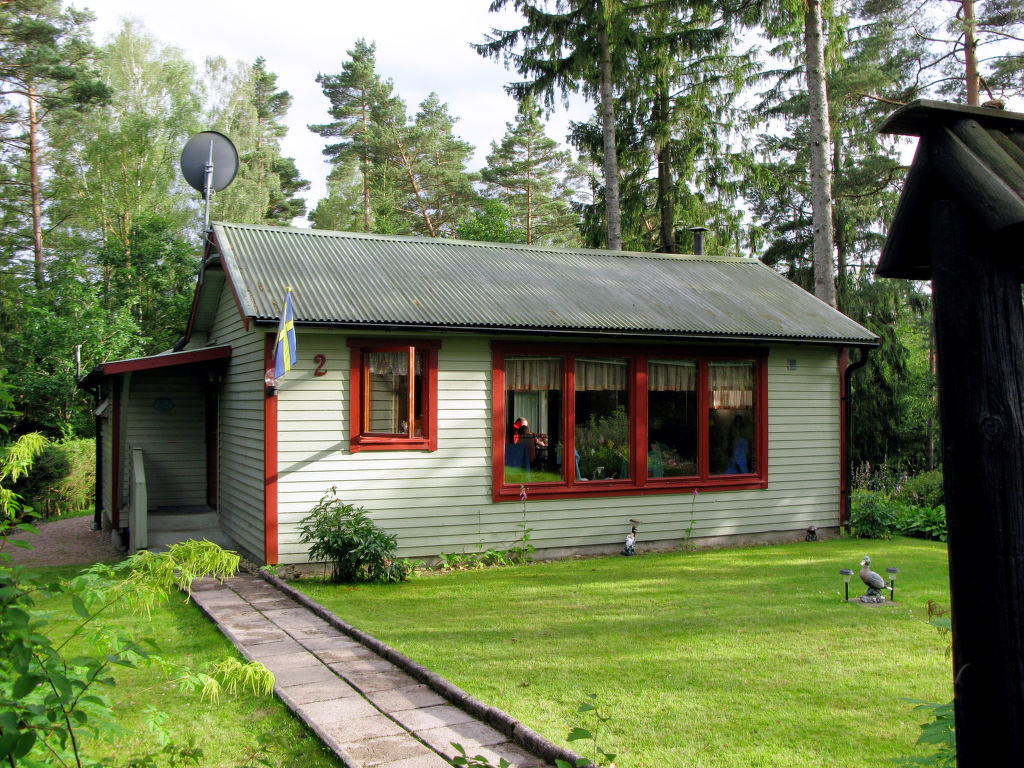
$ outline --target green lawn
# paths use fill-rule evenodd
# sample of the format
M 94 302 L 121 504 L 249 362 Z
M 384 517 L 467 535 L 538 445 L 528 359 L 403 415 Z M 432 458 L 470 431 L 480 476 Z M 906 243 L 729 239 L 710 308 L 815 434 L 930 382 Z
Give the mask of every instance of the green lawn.
M 422 577 L 397 585 L 337 587 L 306 579 L 296 585 L 340 616 L 404 652 L 486 702 L 497 706 L 563 745 L 570 726 L 588 724 L 575 710 L 587 694 L 596 693 L 599 705 L 612 717 L 601 746 L 617 754 L 619 768 L 818 767 L 886 763 L 890 758 L 914 754 L 920 716 L 904 698 L 947 702 L 952 696 L 951 663 L 945 652 L 949 641 L 925 623 L 929 599 L 948 606 L 946 545 L 907 539 L 888 541 L 843 540 L 738 549 L 588 559 Z M 876 570 L 898 565 L 897 606 L 871 607 L 842 603 L 840 568 L 854 568 L 869 553 Z M 864 589 L 855 575 L 850 594 L 860 595 Z M 571 746 L 590 755 L 579 741 Z
M 251 694 L 223 695 L 219 703 L 201 701 L 198 694 L 183 694 L 156 669 L 133 670 L 114 668 L 117 687 L 99 689 L 114 702 L 114 710 L 123 729 L 113 743 L 87 739 L 85 752 L 95 760 L 114 755 L 117 765 L 124 765 L 129 757 L 156 751 L 160 745 L 149 725 L 155 721 L 151 707 L 165 714 L 162 727 L 176 743 L 187 743 L 190 738 L 203 749 L 203 768 L 235 768 L 256 763 L 247 762 L 258 745 L 259 734 L 270 734 L 274 743 L 265 757 L 273 767 L 336 768 L 341 764 L 275 697 L 256 697 Z M 102 617 L 104 625 L 153 637 L 165 658 L 197 669 L 232 656 L 241 659 L 232 645 L 194 605 L 184 603 L 184 596 L 175 596 L 165 605 L 154 610 L 149 621 L 143 616 Z M 64 637 L 75 623 L 69 598 L 51 598 L 38 602 L 40 608 L 55 611 L 61 618 L 54 621 L 49 633 L 52 638 Z M 73 568 L 33 568 L 37 572 L 56 578 L 73 576 L 79 569 Z

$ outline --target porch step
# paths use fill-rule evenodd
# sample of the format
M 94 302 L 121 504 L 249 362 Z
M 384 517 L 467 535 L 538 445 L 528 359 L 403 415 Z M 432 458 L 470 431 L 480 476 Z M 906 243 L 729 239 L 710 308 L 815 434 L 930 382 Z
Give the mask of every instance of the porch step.
M 237 546 L 231 538 L 221 530 L 217 512 L 206 506 L 161 508 L 150 511 L 148 515 L 148 529 L 149 549 L 155 551 L 166 550 L 170 545 L 191 539 L 200 540 L 205 539 L 213 542 L 226 549 L 237 549 Z

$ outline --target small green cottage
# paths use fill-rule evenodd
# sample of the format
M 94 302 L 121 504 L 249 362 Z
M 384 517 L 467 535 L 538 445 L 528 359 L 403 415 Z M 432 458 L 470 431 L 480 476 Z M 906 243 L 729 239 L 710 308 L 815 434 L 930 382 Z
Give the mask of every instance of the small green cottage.
M 846 349 L 876 347 L 876 336 L 754 259 L 578 250 L 216 223 L 208 236 L 188 329 L 174 351 L 147 358 L 102 364 L 81 382 L 96 393 L 99 436 L 97 509 L 133 549 L 152 545 L 148 533 L 166 515 L 215 523 L 226 539 L 259 562 L 302 563 L 309 559 L 297 528 L 326 490 L 367 509 L 379 526 L 397 535 L 403 557 L 512 547 L 526 523 L 540 556 L 618 549 L 636 518 L 642 547 L 671 546 L 692 526 L 693 541 L 800 539 L 811 525 L 824 533 L 841 525 L 844 434 L 841 402 Z M 291 289 L 298 363 L 278 381 L 273 377 L 277 327 L 287 289 Z

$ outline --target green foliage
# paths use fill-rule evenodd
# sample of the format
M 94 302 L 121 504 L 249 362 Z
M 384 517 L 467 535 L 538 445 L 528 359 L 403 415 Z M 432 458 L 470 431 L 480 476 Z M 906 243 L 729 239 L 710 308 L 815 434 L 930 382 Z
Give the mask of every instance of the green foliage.
M 896 528 L 898 520 L 898 512 L 893 503 L 884 493 L 875 491 L 858 491 L 853 491 L 851 503 L 851 526 L 854 536 L 861 538 L 890 538 Z
M 310 544 L 309 555 L 313 560 L 329 562 L 331 566 L 331 581 L 335 583 L 374 582 L 397 582 L 406 580 L 411 569 L 408 563 L 394 560 L 398 537 L 381 530 L 368 516 L 365 509 L 344 503 L 337 496 L 337 487 L 331 487 L 300 525 L 301 541 Z
M 10 565 L 11 556 L 3 551 L 9 532 L 36 530 L 8 519 L 0 521 L 0 674 L 0 763 L 31 768 L 57 764 L 87 766 L 113 765 L 112 761 L 95 762 L 84 757 L 85 740 L 115 735 L 118 727 L 109 697 L 103 691 L 117 685 L 112 673 L 117 668 L 158 667 L 182 689 L 216 701 L 224 687 L 233 694 L 243 688 L 264 696 L 273 690 L 273 674 L 261 664 L 228 660 L 201 672 L 169 661 L 160 655 L 154 644 L 136 632 L 108 631 L 98 616 L 126 612 L 146 613 L 179 589 L 188 590 L 193 580 L 202 576 L 227 577 L 237 570 L 239 558 L 209 542 L 187 542 L 161 554 L 143 552 L 115 565 L 100 564 L 88 568 L 69 581 L 47 583 L 30 571 Z M 172 764 L 200 764 L 201 752 L 194 747 L 165 744 L 160 752 L 125 761 L 128 766 L 154 766 L 162 754 Z M 38 600 L 56 595 L 68 596 L 76 618 L 68 632 L 59 638 L 52 627 L 58 617 L 36 607 Z M 83 642 L 88 651 L 78 649 Z
M 944 503 L 944 489 L 942 472 L 938 470 L 934 470 L 909 477 L 903 484 L 901 489 L 895 494 L 895 498 L 899 501 L 921 507 L 937 508 Z
M 916 743 L 920 746 L 929 747 L 932 751 L 928 755 L 903 758 L 898 764 L 904 766 L 931 766 L 935 768 L 957 768 L 956 752 L 954 705 L 953 701 L 944 704 L 907 700 L 917 704 L 913 710 L 930 714 L 931 718 L 920 726 L 921 732 Z
M 31 473 L 13 487 L 22 495 L 37 517 L 47 518 L 81 510 L 93 505 L 95 490 L 95 440 L 69 438 L 58 441 L 48 442 L 37 457 Z
M 945 507 L 941 505 L 937 507 L 919 507 L 905 506 L 903 512 L 899 518 L 898 527 L 901 534 L 912 537 L 946 542 L 947 538 L 947 527 Z

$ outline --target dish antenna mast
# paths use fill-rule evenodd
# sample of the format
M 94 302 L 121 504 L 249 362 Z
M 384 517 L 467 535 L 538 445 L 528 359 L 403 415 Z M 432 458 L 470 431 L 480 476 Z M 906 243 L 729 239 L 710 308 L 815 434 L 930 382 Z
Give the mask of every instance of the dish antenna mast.
M 224 135 L 215 131 L 205 131 L 192 136 L 183 149 L 180 164 L 184 178 L 191 187 L 203 193 L 205 203 L 203 232 L 209 232 L 210 202 L 213 194 L 226 188 L 233 181 L 239 166 L 238 154 L 232 142 Z

